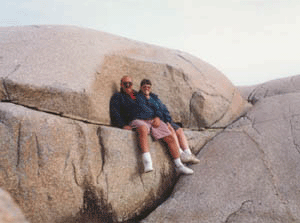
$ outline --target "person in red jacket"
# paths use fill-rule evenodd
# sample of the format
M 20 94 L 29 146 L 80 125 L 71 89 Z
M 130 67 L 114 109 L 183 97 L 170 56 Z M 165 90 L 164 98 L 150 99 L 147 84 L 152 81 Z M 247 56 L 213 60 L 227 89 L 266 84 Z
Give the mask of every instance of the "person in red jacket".
M 156 94 L 152 93 L 152 85 L 151 81 L 147 79 L 143 79 L 140 84 L 140 90 L 137 95 L 137 97 L 141 97 L 141 101 L 151 107 L 156 111 L 157 116 L 159 116 L 163 122 L 167 123 L 168 127 L 176 141 L 178 147 L 180 148 L 181 160 L 183 163 L 187 163 L 196 164 L 200 162 L 192 153 L 189 147 L 188 142 L 184 134 L 184 132 L 182 128 L 173 121 L 167 108 L 161 101 Z
M 113 95 L 110 101 L 110 116 L 112 125 L 128 130 L 134 129 L 137 132 L 139 144 L 142 152 L 142 158 L 144 166 L 144 172 L 148 172 L 153 171 L 152 161 L 149 148 L 148 136 L 150 133 L 157 140 L 163 140 L 167 145 L 176 167 L 176 171 L 180 174 L 193 174 L 193 170 L 187 167 L 181 162 L 179 150 L 176 141 L 168 127 L 168 125 L 162 121 L 154 109 L 150 108 L 141 102 L 137 94 L 132 88 L 132 78 L 128 76 L 124 76 L 121 80 L 121 91 Z

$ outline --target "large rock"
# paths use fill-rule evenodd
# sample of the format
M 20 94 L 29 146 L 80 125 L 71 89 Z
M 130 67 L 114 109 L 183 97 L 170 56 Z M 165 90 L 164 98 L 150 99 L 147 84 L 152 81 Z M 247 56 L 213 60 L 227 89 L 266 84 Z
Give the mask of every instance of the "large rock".
M 204 127 L 225 127 L 245 112 L 250 105 L 240 96 L 239 92 L 224 75 L 212 66 L 201 60 L 183 52 L 163 48 L 139 42 L 93 30 L 69 26 L 28 26 L 23 27 L 0 27 L 0 97 L 2 101 L 7 101 L 81 120 L 97 124 L 109 124 L 109 97 L 120 88 L 120 78 L 124 75 L 131 75 L 134 79 L 134 87 L 138 90 L 141 79 L 148 77 L 153 81 L 155 93 L 159 94 L 163 102 L 166 103 L 175 121 L 180 122 L 186 127 L 198 129 Z
M 131 131 L 91 124 L 37 111 L 9 103 L 0 103 L 0 186 L 8 191 L 18 203 L 26 216 L 31 223 L 38 222 L 85 222 L 92 219 L 96 221 L 120 222 L 129 219 L 137 218 L 152 210 L 168 196 L 177 179 L 171 159 L 164 146 L 158 142 L 154 142 L 149 138 L 155 170 L 147 174 L 143 174 L 143 166 L 141 162 L 140 153 L 136 143 L 136 135 Z M 187 131 L 186 135 L 194 152 L 198 152 L 203 145 L 221 130 L 208 130 L 206 131 Z
M 7 192 L 0 188 L 0 222 L 3 223 L 28 223 L 25 218 L 23 214 L 20 209 Z
M 291 89 L 285 88 L 281 89 L 272 88 L 274 93 L 266 91 L 268 97 L 261 97 L 261 90 L 257 91 L 258 95 L 251 93 L 253 97 L 259 99 L 245 117 L 240 119 L 217 136 L 204 147 L 197 156 L 202 162 L 194 168 L 195 174 L 191 177 L 180 178 L 171 197 L 146 218 L 142 222 L 170 222 L 237 223 L 251 223 L 255 222 L 272 223 L 300 223 L 300 217 L 300 114 L 300 94 L 298 85 Z M 274 80 L 277 86 L 285 85 Z
M 255 103 L 260 100 L 264 98 L 273 96 L 277 95 L 288 94 L 298 92 L 300 91 L 300 75 L 294 75 L 296 76 L 291 76 L 289 77 L 272 80 L 264 83 L 252 86 L 242 86 L 238 87 L 239 90 L 243 98 L 254 104 Z

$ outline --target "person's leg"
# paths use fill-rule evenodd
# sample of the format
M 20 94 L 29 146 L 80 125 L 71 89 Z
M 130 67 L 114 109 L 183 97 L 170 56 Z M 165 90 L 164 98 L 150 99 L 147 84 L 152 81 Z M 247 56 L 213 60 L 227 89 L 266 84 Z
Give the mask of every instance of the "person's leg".
M 141 125 L 143 126 L 138 127 L 136 131 L 137 131 L 139 141 L 139 145 L 141 149 L 142 153 L 142 159 L 144 167 L 144 172 L 149 172 L 153 170 L 151 155 L 149 150 L 148 133 L 149 132 L 146 126 L 145 125 Z
M 153 170 L 152 161 L 150 152 L 149 148 L 148 135 L 150 131 L 147 123 L 141 120 L 134 120 L 130 125 L 135 128 L 137 133 L 139 146 L 141 150 L 142 154 L 142 159 L 144 167 L 144 172 L 149 172 Z
M 184 132 L 182 128 L 178 128 L 176 131 L 176 134 L 178 138 L 179 143 L 183 151 L 181 154 L 181 158 L 182 162 L 187 163 L 196 164 L 200 162 L 200 160 L 195 157 L 192 153 L 189 147 L 188 142 L 184 134 Z
M 152 127 L 151 133 L 152 135 L 156 140 L 161 139 L 166 143 L 170 152 L 176 167 L 177 172 L 181 174 L 193 174 L 193 170 L 183 165 L 181 161 L 180 156 L 179 148 L 174 137 L 169 129 L 167 124 L 164 122 L 162 120 L 159 126 L 160 127 L 154 128 Z
M 163 141 L 167 143 L 169 150 L 173 159 L 179 158 L 180 156 L 180 155 L 176 141 L 174 137 L 172 136 L 174 135 L 170 135 L 165 137 L 164 136 Z
M 173 159 L 174 163 L 176 167 L 177 172 L 181 174 L 193 174 L 193 170 L 183 165 L 180 158 L 180 153 L 177 146 L 176 141 L 172 135 L 170 135 L 163 138 L 163 141 L 167 143 L 169 150 Z
M 170 131 L 176 142 L 177 146 L 179 149 L 179 153 L 181 154 L 183 152 L 181 148 L 180 149 L 180 144 L 176 133 L 174 129 L 169 122 L 168 124 L 167 122 L 168 128 Z
M 149 151 L 149 146 L 148 137 L 149 131 L 147 127 L 145 126 L 147 125 L 142 125 L 138 127 L 137 126 L 136 130 L 138 138 L 140 148 L 141 148 L 142 153 L 150 152 Z
M 182 128 L 178 128 L 175 133 L 178 139 L 180 147 L 181 147 L 183 151 L 188 150 L 190 151 L 189 147 L 188 142 L 185 136 Z

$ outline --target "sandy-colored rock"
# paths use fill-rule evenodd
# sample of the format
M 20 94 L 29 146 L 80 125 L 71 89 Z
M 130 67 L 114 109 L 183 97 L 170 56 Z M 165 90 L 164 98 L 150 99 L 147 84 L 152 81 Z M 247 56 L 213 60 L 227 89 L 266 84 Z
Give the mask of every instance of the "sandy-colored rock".
M 300 223 L 300 217 L 300 146 L 300 119 L 300 93 L 289 93 L 260 99 L 247 114 L 214 138 L 197 154 L 202 163 L 194 167 L 195 174 L 191 177 L 182 177 L 176 185 L 171 197 L 146 218 L 142 222 L 188 222 L 221 223 L 225 222 L 236 223 L 251 223 L 255 222 L 272 223 Z
M 3 223 L 28 223 L 25 218 L 23 214 L 18 206 L 7 192 L 0 188 L 0 222 Z
M 9 103 L 0 103 L 0 186 L 8 191 L 18 203 L 28 220 L 33 223 L 42 222 L 70 222 L 79 221 L 86 222 L 87 220 L 120 222 L 129 219 L 136 218 L 153 209 L 167 197 L 174 185 L 177 178 L 171 159 L 166 149 L 160 142 L 154 141 L 149 137 L 151 153 L 155 170 L 149 174 L 144 174 L 139 150 L 136 141 L 136 136 L 134 132 L 111 127 L 89 124 L 67 118 L 30 109 Z M 217 134 L 221 130 L 209 130 L 205 131 L 185 131 L 193 151 L 199 152 L 202 146 Z
M 284 78 L 277 79 L 266 82 L 265 83 L 252 86 L 242 86 L 238 87 L 239 90 L 243 98 L 254 104 L 255 103 L 260 100 L 267 97 L 271 97 L 277 95 L 287 94 L 299 92 L 300 90 L 300 75 L 295 75 L 297 76 L 292 76 Z
M 212 66 L 201 60 L 186 53 L 147 44 L 135 41 L 94 30 L 68 26 L 27 26 L 23 27 L 0 27 L 0 80 L 4 87 L 0 87 L 0 97 L 4 100 L 9 100 L 14 103 L 86 121 L 97 124 L 109 124 L 109 97 L 120 88 L 120 78 L 124 75 L 131 75 L 134 79 L 134 87 L 138 90 L 140 81 L 144 78 L 150 78 L 153 82 L 154 90 L 167 105 L 175 121 L 180 122 L 186 127 L 198 129 L 202 127 L 224 127 L 236 119 L 248 109 L 248 104 L 242 98 L 237 90 L 223 74 Z
M 196 131 L 192 130 L 184 129 L 184 133 L 188 141 L 189 145 L 190 148 L 193 154 L 198 154 L 203 147 L 218 134 L 224 130 L 222 129 L 208 129 L 200 131 Z

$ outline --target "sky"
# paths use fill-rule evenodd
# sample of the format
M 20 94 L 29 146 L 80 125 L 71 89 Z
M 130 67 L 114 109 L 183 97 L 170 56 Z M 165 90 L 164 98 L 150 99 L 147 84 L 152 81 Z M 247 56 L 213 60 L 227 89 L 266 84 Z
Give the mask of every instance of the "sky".
M 259 84 L 271 80 L 300 74 L 300 7 L 299 0 L 79 0 L 5 0 L 0 7 L 0 27 L 34 25 L 71 25 L 98 30 L 159 46 L 184 51 L 203 60 L 217 68 L 237 86 Z

